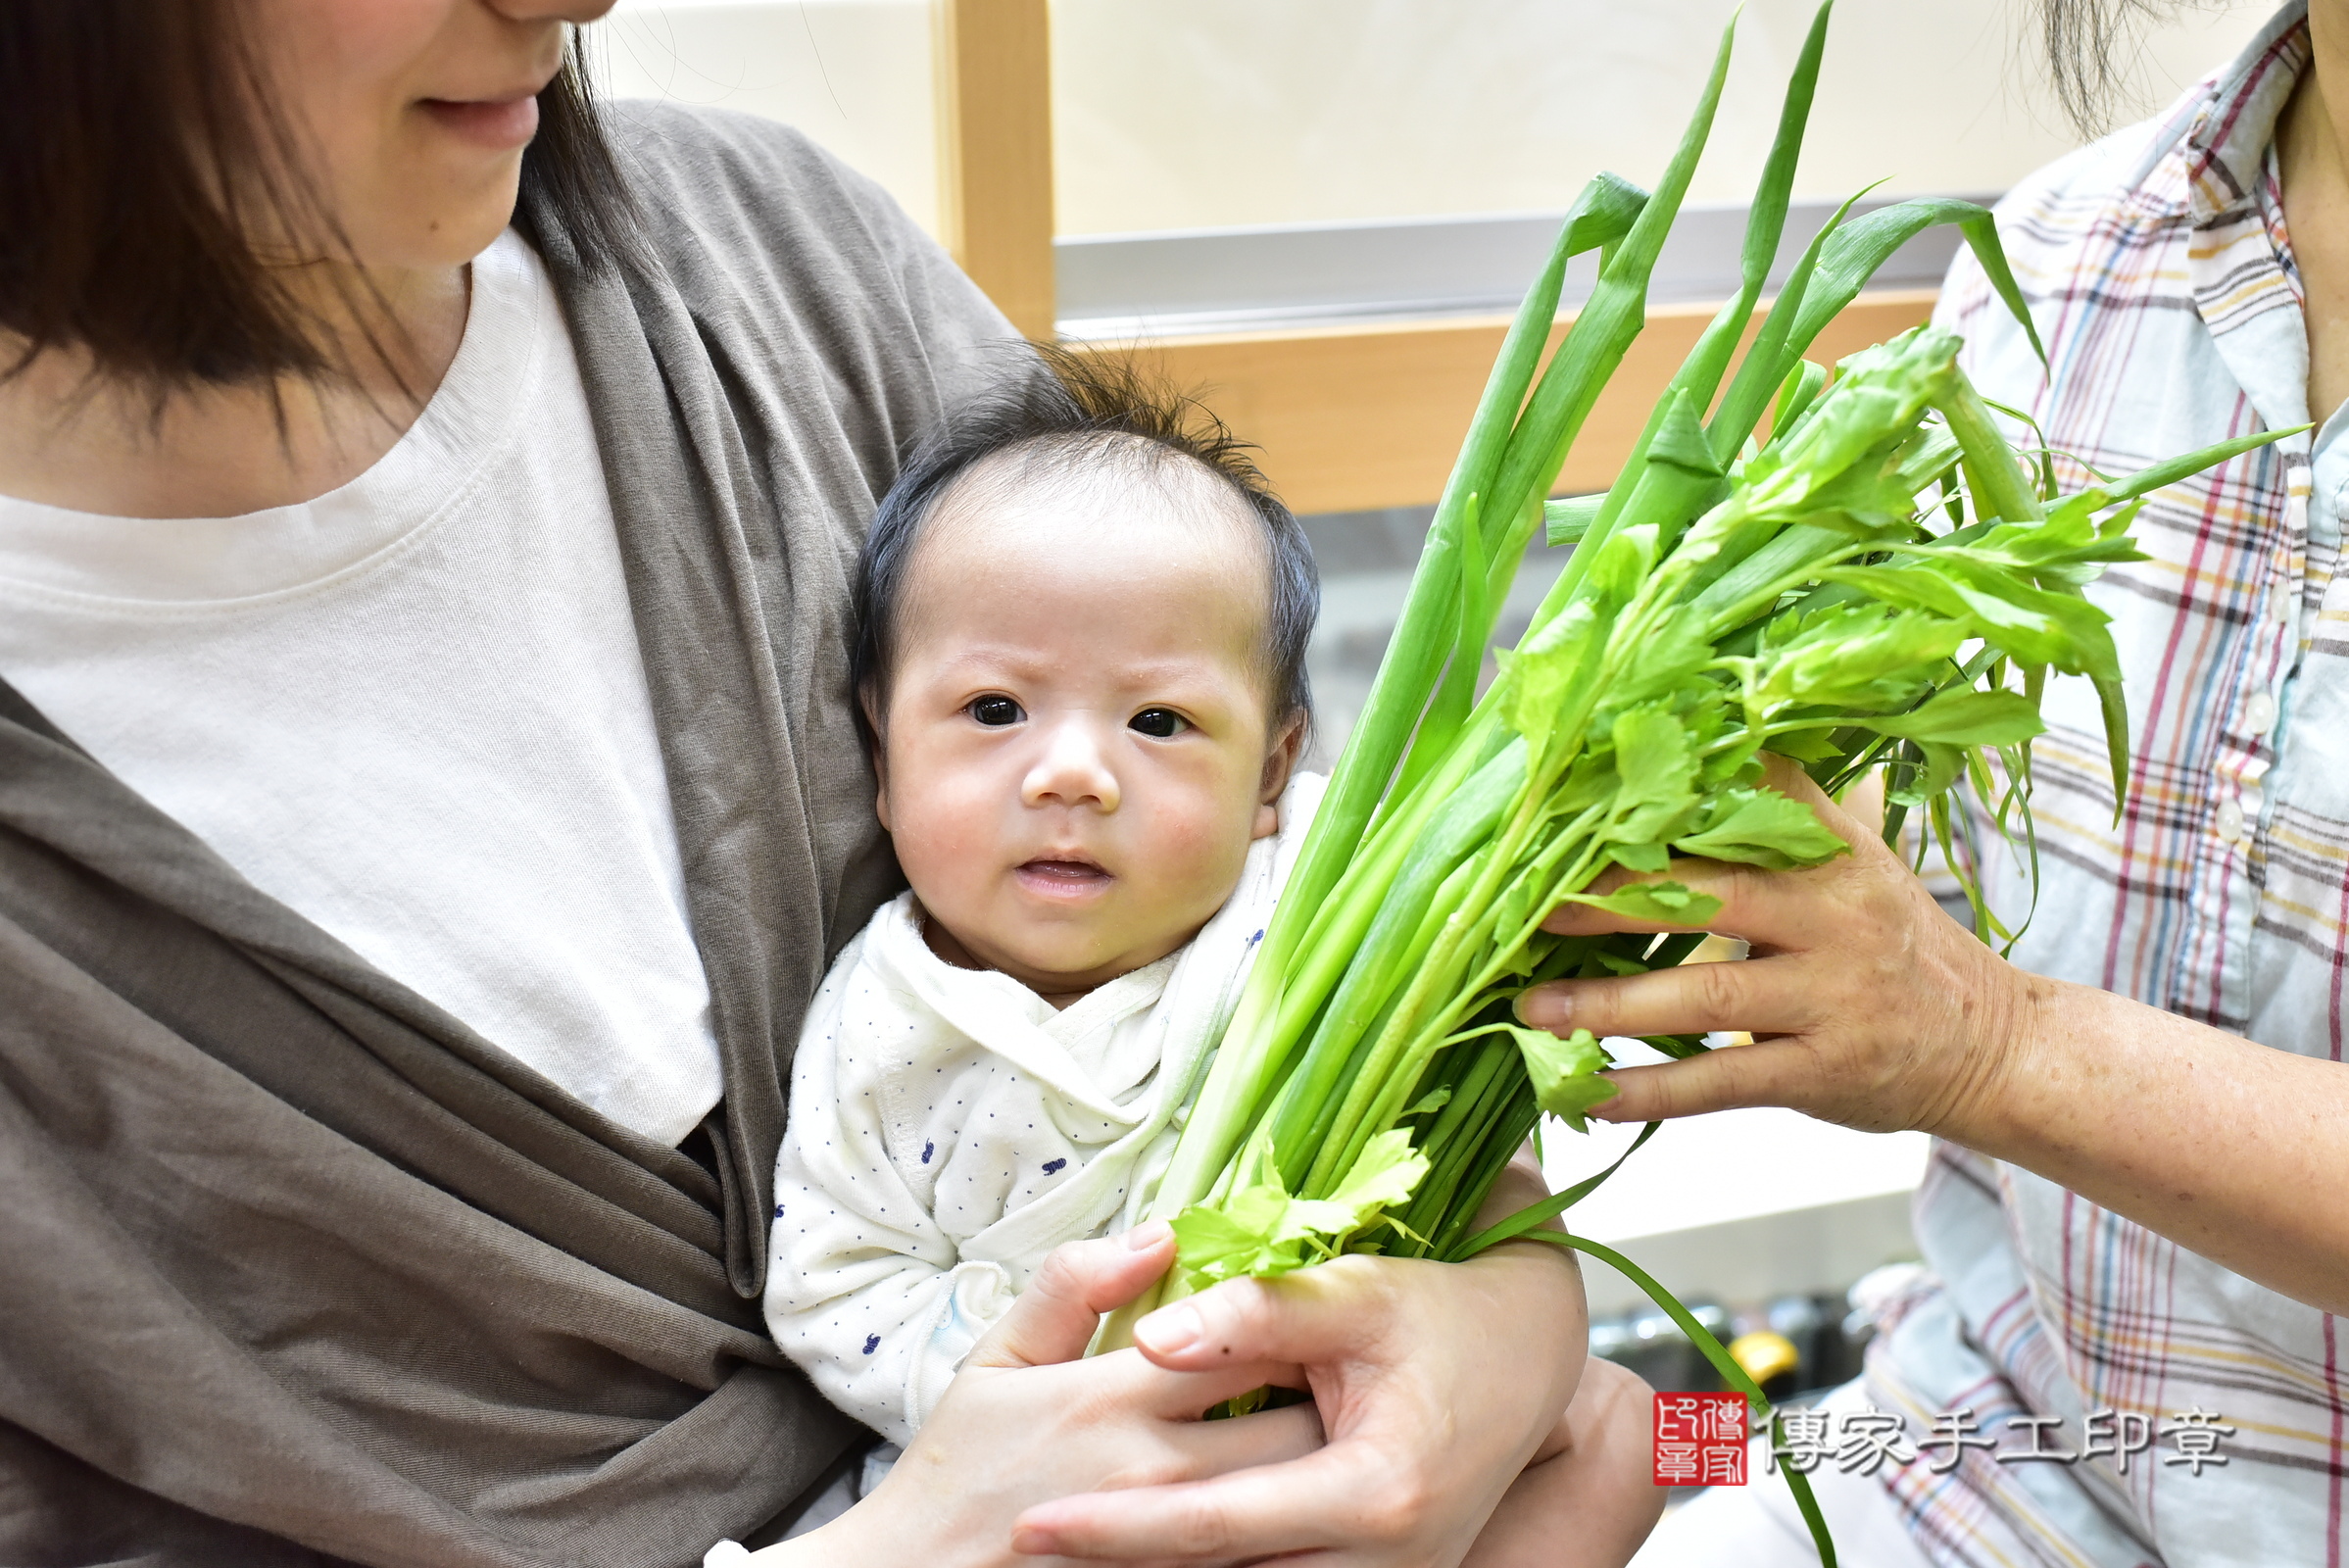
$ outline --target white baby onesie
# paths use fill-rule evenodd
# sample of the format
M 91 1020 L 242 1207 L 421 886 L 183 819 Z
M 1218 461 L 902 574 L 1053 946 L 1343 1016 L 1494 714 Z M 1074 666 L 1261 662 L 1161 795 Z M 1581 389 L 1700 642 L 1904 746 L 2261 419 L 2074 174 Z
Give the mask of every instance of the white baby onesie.
M 1188 946 L 1057 1010 L 1007 975 L 952 967 L 927 947 L 909 892 L 880 910 L 835 960 L 807 1018 L 796 1058 L 789 1120 L 777 1163 L 764 1314 L 777 1342 L 834 1403 L 902 1446 L 929 1414 L 962 1359 L 1056 1245 L 1131 1226 L 1148 1202 L 1169 1160 L 1206 1054 L 1231 1009 L 1327 781 L 1298 774 L 1281 799 L 1279 833 L 1251 846 L 1236 892 Z

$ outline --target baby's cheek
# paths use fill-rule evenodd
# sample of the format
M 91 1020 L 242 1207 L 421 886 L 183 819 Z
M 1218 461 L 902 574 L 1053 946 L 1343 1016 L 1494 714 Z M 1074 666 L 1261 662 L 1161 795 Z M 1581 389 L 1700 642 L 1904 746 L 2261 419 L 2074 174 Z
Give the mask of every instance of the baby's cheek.
M 1253 809 L 1235 812 L 1226 802 L 1190 799 L 1152 815 L 1152 840 L 1148 853 L 1155 876 L 1171 898 L 1203 907 L 1187 911 L 1203 914 L 1220 905 L 1236 882 L 1250 841 Z
M 895 813 L 898 824 L 894 839 L 902 869 L 926 902 L 937 903 L 958 886 L 973 880 L 994 842 L 992 818 L 968 792 L 946 787 L 927 790 Z

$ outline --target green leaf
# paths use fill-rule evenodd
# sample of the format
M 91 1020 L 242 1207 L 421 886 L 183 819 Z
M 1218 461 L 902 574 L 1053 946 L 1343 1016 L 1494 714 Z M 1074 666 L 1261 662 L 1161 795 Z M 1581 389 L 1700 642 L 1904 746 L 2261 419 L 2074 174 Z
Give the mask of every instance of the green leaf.
M 1804 729 L 1771 736 L 1767 749 L 1777 755 L 1806 763 L 1835 761 L 1844 754 L 1835 745 L 1829 730 L 1821 729 Z
M 2019 694 L 2005 691 L 1987 692 L 1969 689 L 1945 692 L 1911 712 L 1865 719 L 1869 727 L 1887 736 L 1961 747 L 2017 745 L 2045 731 L 2035 706 Z
M 1609 854 L 1619 863 L 1632 870 L 1652 873 L 1664 871 L 1670 864 L 1670 853 L 1662 843 L 1647 842 L 1643 843 L 1617 843 L 1610 846 Z
M 1538 1102 L 1545 1112 L 1558 1117 L 1578 1133 L 1587 1132 L 1586 1112 L 1619 1092 L 1613 1083 L 1594 1075 L 1613 1063 L 1590 1030 L 1578 1029 L 1568 1038 L 1512 1024 L 1499 1025 L 1517 1043 Z
M 1722 405 L 1724 413 L 1710 432 L 1713 452 L 1724 460 L 1741 448 L 1762 406 L 1752 396 L 1768 390 L 1758 383 L 1782 375 L 1786 331 L 1816 261 L 1817 239 L 1787 275 L 1779 298 L 1758 335 L 1751 328 L 1753 309 L 1769 282 L 1785 238 L 1785 222 L 1825 47 L 1832 2 L 1820 5 L 1787 83 L 1776 135 L 1749 207 L 1742 250 L 1740 290 L 1716 318 L 1677 380 L 1696 389 L 1700 406 Z M 1750 337 L 1753 342 L 1727 396 L 1715 398 L 1732 348 Z
M 1929 798 L 1940 795 L 1953 786 L 1965 771 L 1966 750 L 1958 746 L 1936 742 L 1919 742 L 1928 763 L 1922 786 L 1923 793 Z
M 1955 358 L 1962 341 L 1954 334 L 1928 326 L 1850 356 L 1799 430 L 1746 466 L 1747 487 L 1731 500 L 1751 515 L 1778 515 L 1795 521 L 1816 495 L 1888 441 L 1905 441 L 1929 405 L 1947 391 L 1956 376 Z
M 1686 855 L 1782 869 L 1821 864 L 1848 851 L 1849 845 L 1823 824 L 1810 807 L 1770 790 L 1732 789 L 1716 799 L 1700 830 L 1675 841 L 1674 848 Z
M 1954 588 L 1978 617 L 1982 639 L 2026 664 L 2048 664 L 2070 675 L 2118 668 L 2109 631 L 2110 616 L 2073 591 L 2040 589 L 1954 552 L 1938 558 Z
M 1782 382 L 1772 413 L 1772 438 L 1774 442 L 1785 438 L 1822 391 L 1828 378 L 1826 368 L 1804 359 L 1797 362 Z
M 1782 630 L 1774 624 L 1756 695 L 1765 711 L 1774 714 L 1786 708 L 1877 709 L 1896 707 L 1914 698 L 1959 648 L 1971 628 L 1968 619 L 1954 619 L 1913 609 L 1887 613 L 1877 606 L 1837 606 L 1808 614 Z M 1933 579 L 1933 596 L 1965 612 L 1965 601 L 1933 574 L 1920 569 L 1903 576 L 1900 587 L 1909 588 L 1908 576 Z M 1838 581 L 1867 572 L 1888 573 L 1888 568 L 1853 568 L 1831 574 Z M 1908 598 L 1928 597 L 1922 586 Z
M 2123 681 L 2115 674 L 2097 674 L 2092 680 L 2099 699 L 2101 715 L 2107 743 L 2108 760 L 2115 798 L 2114 821 L 2118 824 L 2127 802 L 2131 759 L 2131 739 Z
M 1658 708 L 1639 708 L 1617 715 L 1612 730 L 1620 781 L 1609 837 L 1628 843 L 1648 843 L 1668 836 L 1672 827 L 1697 803 L 1693 787 L 1697 760 L 1682 723 L 1672 714 Z
M 1708 137 L 1728 74 L 1736 28 L 1735 19 L 1722 33 L 1704 90 L 1669 165 L 1625 236 L 1605 254 L 1597 282 L 1524 407 L 1491 494 L 1507 506 L 1550 490 L 1586 418 L 1643 324 L 1649 279 Z M 1612 527 L 1603 512 L 1592 536 L 1605 537 Z M 1562 583 L 1577 575 L 1571 563 Z
M 1403 1119 L 1429 1113 L 1439 1109 L 1448 1102 L 1452 1097 L 1452 1090 L 1448 1087 L 1442 1087 L 1433 1091 L 1400 1114 Z
M 1197 1287 L 1243 1276 L 1271 1277 L 1336 1254 L 1348 1237 L 1365 1227 L 1387 1207 L 1401 1204 L 1430 1168 L 1426 1157 L 1412 1149 L 1408 1129 L 1395 1128 L 1371 1138 L 1338 1189 L 1324 1200 L 1303 1200 L 1288 1194 L 1269 1147 L 1258 1163 L 1257 1178 L 1218 1204 L 1194 1204 L 1171 1221 L 1178 1243 L 1178 1261 Z
M 1538 756 L 1544 751 L 1570 699 L 1589 679 L 1599 650 L 1605 625 L 1593 604 L 1581 600 L 1549 622 L 1516 651 L 1502 651 L 1496 655 L 1505 687 L 1502 717 L 1512 731 L 1526 738 L 1530 752 Z
M 1837 475 L 1811 489 L 1802 504 L 1801 521 L 1813 527 L 1828 527 L 1851 537 L 1907 540 L 1917 536 L 1913 515 L 1916 492 L 1926 480 L 1912 478 L 1904 461 L 1921 432 L 1904 432 L 1884 439 Z M 1929 448 L 1925 462 L 1933 460 Z
M 1805 346 L 1859 294 L 1875 271 L 1910 239 L 1928 227 L 1956 222 L 2001 300 L 2025 331 L 2043 364 L 2045 356 L 2033 322 L 2003 253 L 1991 212 L 1978 205 L 1948 198 L 1924 198 L 1901 202 L 1869 214 L 1837 228 L 1823 247 L 1817 272 L 1788 340 Z
M 1653 566 L 1658 533 L 1653 523 L 1618 529 L 1598 549 L 1586 581 L 1588 591 L 1609 612 L 1627 605 L 1644 583 Z
M 1958 636 L 1951 644 L 1952 653 L 1962 641 L 1974 618 L 1973 607 L 1953 583 L 1939 573 L 1923 566 L 1881 566 L 1847 565 L 1824 570 L 1822 580 L 1853 587 L 1885 605 L 1929 612 L 1947 618 Z
M 1578 894 L 1565 896 L 1561 902 L 1580 904 L 1628 919 L 1657 924 L 1698 928 L 1713 918 L 1721 908 L 1720 901 L 1675 882 L 1630 883 L 1608 895 Z
M 1922 490 L 1943 478 L 1962 457 L 1962 446 L 1944 424 L 1929 424 L 1923 427 L 1897 452 L 1894 481 L 1911 500 Z
M 1652 635 L 1642 639 L 1631 653 L 1631 660 L 1610 687 L 1606 696 L 1610 704 L 1630 707 L 1664 697 L 1684 697 L 1693 676 L 1716 659 L 1716 652 L 1697 617 L 1690 615 L 1675 615 Z
M 2102 487 L 2110 501 L 2117 502 L 2137 497 L 2191 476 L 2264 445 L 2311 430 L 2314 425 L 2302 425 L 2253 433 L 2214 444 L 2150 466 Z
M 1184 1210 L 1170 1224 L 1178 1243 L 1178 1262 L 1195 1286 L 1202 1286 L 1233 1278 L 1277 1275 L 1302 1265 L 1302 1244 L 1273 1244 L 1246 1201 L 1248 1195 L 1242 1194 L 1231 1200 L 1237 1213 L 1197 1204 Z
M 1720 478 L 1724 470 L 1711 450 L 1701 419 L 1701 411 L 1689 389 L 1683 386 L 1669 397 L 1664 417 L 1656 429 L 1644 456 L 1647 463 L 1670 466 L 1706 478 Z
M 1313 1200 L 1308 1220 L 1316 1220 L 1313 1230 L 1339 1238 L 1364 1226 L 1382 1209 L 1405 1201 L 1430 1168 L 1427 1159 L 1412 1149 L 1409 1131 L 1397 1127 L 1372 1137 L 1350 1170 L 1327 1200 Z

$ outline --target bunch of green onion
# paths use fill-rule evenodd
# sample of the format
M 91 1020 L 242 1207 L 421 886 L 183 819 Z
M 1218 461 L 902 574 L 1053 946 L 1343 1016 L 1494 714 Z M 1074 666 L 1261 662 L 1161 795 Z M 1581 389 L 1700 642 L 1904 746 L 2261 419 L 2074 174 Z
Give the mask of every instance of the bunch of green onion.
M 1804 351 L 1897 248 L 1930 224 L 1957 223 L 2006 305 L 2031 328 L 1986 210 L 1955 200 L 1907 201 L 1845 222 L 1849 205 L 1803 251 L 1744 354 L 1737 355 L 1777 256 L 1829 21 L 1822 5 L 1791 78 L 1743 241 L 1741 281 L 1666 389 L 1614 486 L 1602 497 L 1544 504 L 1580 427 L 1642 323 L 1647 282 L 1706 139 L 1730 63 L 1734 22 L 1677 153 L 1653 194 L 1604 174 L 1586 187 L 1512 325 L 1436 515 L 1396 630 L 1153 1202 L 1180 1242 L 1176 1268 L 1132 1314 L 1224 1278 L 1273 1275 L 1352 1250 L 1459 1261 L 1508 1237 L 1537 1236 L 1598 1255 L 1643 1286 L 1766 1418 L 1761 1392 L 1704 1329 L 1629 1259 L 1587 1240 L 1541 1229 L 1617 1168 L 1478 1233 L 1472 1218 L 1544 1111 L 1583 1131 L 1585 1111 L 1613 1093 L 1605 1051 L 1585 1031 L 1564 1040 L 1515 1024 L 1517 993 L 1552 978 L 1635 973 L 1682 961 L 1701 935 L 1557 937 L 1540 925 L 1559 904 L 1581 902 L 1647 922 L 1701 929 L 1718 904 L 1669 879 L 1587 892 L 1607 867 L 1665 874 L 1675 854 L 1781 869 L 1821 864 L 1847 849 L 1806 807 L 1760 786 L 1762 751 L 1794 759 L 1833 795 L 1881 769 L 1887 775 L 1887 837 L 1919 809 L 1927 843 L 1966 831 L 1951 792 L 1977 790 L 2002 832 L 2028 834 L 2029 745 L 2047 672 L 2089 676 L 2101 693 L 2118 795 L 2127 767 L 2126 720 L 2108 620 L 2080 592 L 2109 563 L 2139 560 L 2126 531 L 2141 495 L 2275 436 L 2234 441 L 2071 496 L 2057 496 L 2048 453 L 2014 449 L 1956 365 L 1957 337 L 1926 327 L 1844 360 L 1831 378 Z M 1571 559 L 1487 691 L 1476 690 L 1494 617 L 1538 525 L 1553 544 L 1575 542 Z M 1570 257 L 1602 252 L 1596 285 L 1545 368 L 1541 366 Z M 1834 1551 L 1801 1475 L 1785 1470 L 1827 1563 Z M 1983 938 L 2009 935 L 1968 885 Z M 1705 1049 L 1694 1037 L 1650 1042 L 1676 1057 Z

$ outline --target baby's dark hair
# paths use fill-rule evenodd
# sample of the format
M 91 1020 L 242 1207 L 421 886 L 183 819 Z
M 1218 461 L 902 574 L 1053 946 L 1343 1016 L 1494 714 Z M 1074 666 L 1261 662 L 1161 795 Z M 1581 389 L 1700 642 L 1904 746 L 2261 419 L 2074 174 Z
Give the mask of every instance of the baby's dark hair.
M 1228 486 L 1261 523 L 1269 570 L 1269 607 L 1263 659 L 1278 722 L 1312 715 L 1304 653 L 1319 611 L 1319 578 L 1304 530 L 1248 455 L 1250 449 L 1195 397 L 1152 378 L 1121 357 L 1085 355 L 1046 346 L 1021 346 L 1017 365 L 956 410 L 910 450 L 894 485 L 882 499 L 860 554 L 854 588 L 853 686 L 868 743 L 876 738 L 865 712 L 885 710 L 907 573 L 925 524 L 954 484 L 987 459 L 1017 451 L 1021 482 L 1055 476 L 1091 466 L 1115 466 L 1144 478 L 1158 478 L 1195 464 Z

